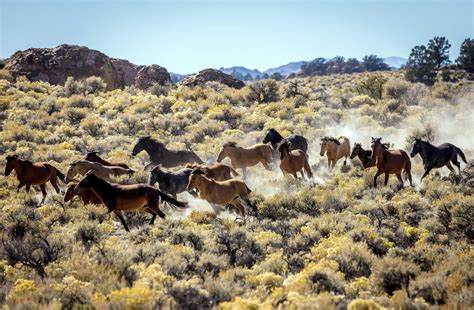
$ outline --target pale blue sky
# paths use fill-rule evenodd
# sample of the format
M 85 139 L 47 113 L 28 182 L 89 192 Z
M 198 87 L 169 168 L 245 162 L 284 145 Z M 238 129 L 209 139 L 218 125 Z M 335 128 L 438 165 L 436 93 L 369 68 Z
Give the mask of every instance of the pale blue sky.
M 251 1 L 205 1 L 73 0 L 68 1 L 22 0 L 0 0 L 0 57 L 6 58 L 16 51 L 32 47 L 53 47 L 63 43 L 84 45 L 101 51 L 112 57 L 123 58 L 137 64 L 160 64 L 175 73 L 192 73 L 204 68 L 239 65 L 263 70 L 292 61 L 309 60 L 319 57 L 333 57 L 337 55 L 360 58 L 367 54 L 408 57 L 411 48 L 415 45 L 424 44 L 434 36 L 446 36 L 452 44 L 451 58 L 457 57 L 461 42 L 468 37 L 474 37 L 474 0 L 402 1 L 389 0 L 377 1 L 276 1 L 265 0 Z

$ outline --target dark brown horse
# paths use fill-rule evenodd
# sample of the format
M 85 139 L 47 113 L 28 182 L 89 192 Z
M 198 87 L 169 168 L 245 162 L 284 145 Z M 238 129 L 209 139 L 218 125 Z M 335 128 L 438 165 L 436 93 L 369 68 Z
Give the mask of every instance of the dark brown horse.
M 87 161 L 99 163 L 103 165 L 104 166 L 118 166 L 127 169 L 131 169 L 127 164 L 123 163 L 114 163 L 103 159 L 99 156 L 97 151 L 90 151 L 86 154 L 85 158 Z
M 363 149 L 361 144 L 359 143 L 355 143 L 352 152 L 349 159 L 353 159 L 357 156 L 359 159 L 364 169 L 372 167 L 376 166 L 375 165 L 375 158 L 372 158 L 372 151 L 370 150 L 365 150 Z
M 68 185 L 67 189 L 64 196 L 64 202 L 67 202 L 71 200 L 76 196 L 77 196 L 81 199 L 84 204 L 102 204 L 102 201 L 98 195 L 91 189 L 84 189 L 78 192 L 75 191 L 75 186 L 76 188 L 77 183 L 71 181 Z
M 180 151 L 169 150 L 161 143 L 153 139 L 149 136 L 146 136 L 139 139 L 137 143 L 134 147 L 132 152 L 132 156 L 135 156 L 142 151 L 146 151 L 150 157 L 151 164 L 147 165 L 147 167 L 151 167 L 160 164 L 165 168 L 171 168 L 175 167 L 189 163 L 196 163 L 200 164 L 204 162 L 193 152 L 188 150 L 178 150 Z
M 400 182 L 401 187 L 403 187 L 403 180 L 401 175 L 402 171 L 404 171 L 409 181 L 411 186 L 413 186 L 411 172 L 411 162 L 409 157 L 407 153 L 403 150 L 388 150 L 388 146 L 381 142 L 382 138 L 372 138 L 372 157 L 376 162 L 376 166 L 378 170 L 374 178 L 374 187 L 376 187 L 376 182 L 379 175 L 385 174 L 385 178 L 384 185 L 387 185 L 390 174 L 395 174 Z
M 18 180 L 20 182 L 17 187 L 17 193 L 22 186 L 26 186 L 26 191 L 29 192 L 31 185 L 39 185 L 43 195 L 41 203 L 43 203 L 47 195 L 46 188 L 46 184 L 49 180 L 57 193 L 61 193 L 58 186 L 57 177 L 65 183 L 65 177 L 56 167 L 44 162 L 33 162 L 26 160 L 22 160 L 16 155 L 10 155 L 6 157 L 7 162 L 5 169 L 5 176 L 8 176 L 14 169 Z
M 461 175 L 460 166 L 457 156 L 459 155 L 465 163 L 468 163 L 465 156 L 461 149 L 450 143 L 445 143 L 438 146 L 437 147 L 427 142 L 420 139 L 416 138 L 411 152 L 411 157 L 415 157 L 418 153 L 421 156 L 425 170 L 421 180 L 428 175 L 431 170 L 445 166 L 449 168 L 454 174 L 455 171 L 451 164 L 451 163 L 458 167 L 459 174 Z
M 80 181 L 75 188 L 76 193 L 80 193 L 83 189 L 92 189 L 107 207 L 109 212 L 114 212 L 117 216 L 126 230 L 130 231 L 122 215 L 122 211 L 143 211 L 153 214 L 150 224 L 153 224 L 157 215 L 164 219 L 165 215 L 159 208 L 160 199 L 169 203 L 179 208 L 186 208 L 186 204 L 178 201 L 156 189 L 148 185 L 143 184 L 127 185 L 121 185 L 110 183 L 97 176 L 90 171 Z

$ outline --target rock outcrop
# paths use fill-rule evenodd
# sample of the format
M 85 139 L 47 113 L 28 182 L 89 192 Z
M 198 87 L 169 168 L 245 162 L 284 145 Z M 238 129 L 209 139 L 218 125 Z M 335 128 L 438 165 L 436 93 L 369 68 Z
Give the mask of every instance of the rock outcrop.
M 233 88 L 239 89 L 245 86 L 244 82 L 235 78 L 232 76 L 215 69 L 204 69 L 197 74 L 189 76 L 180 81 L 178 84 L 191 87 L 193 86 L 202 85 L 210 81 L 215 81 L 226 85 Z
M 19 51 L 12 55 L 6 62 L 5 69 L 7 69 L 13 77 L 24 76 L 33 81 L 39 80 L 46 81 L 52 84 L 64 84 L 68 76 L 80 79 L 92 76 L 97 76 L 102 78 L 107 84 L 107 89 L 114 89 L 132 85 L 143 89 L 148 87 L 155 83 L 158 83 L 163 85 L 171 83 L 170 75 L 166 69 L 157 65 L 145 66 L 141 66 L 133 64 L 126 60 L 111 58 L 101 52 L 80 46 L 72 45 L 61 45 L 54 48 L 31 48 L 24 51 Z

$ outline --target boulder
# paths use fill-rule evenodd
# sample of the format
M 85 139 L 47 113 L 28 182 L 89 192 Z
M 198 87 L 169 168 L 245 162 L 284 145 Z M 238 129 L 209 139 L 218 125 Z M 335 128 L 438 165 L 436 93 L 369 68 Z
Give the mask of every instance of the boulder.
M 6 60 L 5 67 L 13 77 L 24 76 L 33 81 L 40 80 L 55 84 L 63 85 L 69 75 L 77 79 L 82 79 L 91 76 L 97 76 L 102 78 L 106 82 L 108 90 L 134 85 L 140 88 L 146 88 L 154 83 L 165 84 L 171 83 L 171 79 L 169 74 L 165 68 L 156 65 L 146 66 L 140 66 L 133 64 L 126 60 L 111 58 L 101 52 L 81 46 L 64 44 L 53 48 L 31 48 L 24 51 L 18 51 Z
M 233 88 L 239 89 L 245 86 L 244 82 L 220 71 L 215 69 L 206 69 L 201 71 L 197 74 L 189 76 L 180 81 L 179 84 L 186 86 L 191 87 L 199 85 L 204 85 L 206 82 L 215 81 Z

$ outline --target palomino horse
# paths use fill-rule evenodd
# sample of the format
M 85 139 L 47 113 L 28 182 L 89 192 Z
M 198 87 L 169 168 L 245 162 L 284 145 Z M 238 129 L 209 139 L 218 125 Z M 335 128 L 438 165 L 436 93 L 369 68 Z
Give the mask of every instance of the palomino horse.
M 189 168 L 184 168 L 179 170 L 175 172 L 169 172 L 162 169 L 161 165 L 157 165 L 149 172 L 148 185 L 152 186 L 158 182 L 160 190 L 176 199 L 176 195 L 185 191 L 186 191 L 189 182 L 189 178 L 191 174 L 193 169 Z
M 89 151 L 86 155 L 85 160 L 102 164 L 104 166 L 119 166 L 126 169 L 131 169 L 127 164 L 123 163 L 113 163 L 103 159 L 98 155 L 98 152 L 94 151 Z
M 108 212 L 114 212 L 117 216 L 126 230 L 130 231 L 122 215 L 122 211 L 143 211 L 153 214 L 150 224 L 153 224 L 157 215 L 164 219 L 165 215 L 159 208 L 160 200 L 161 199 L 179 208 L 185 208 L 187 205 L 172 198 L 152 187 L 144 184 L 124 185 L 112 184 L 90 172 L 88 172 L 75 187 L 75 191 L 78 193 L 85 189 L 91 189 L 97 194 L 108 209 Z
M 43 197 L 41 201 L 41 205 L 44 202 L 47 195 L 46 188 L 46 183 L 49 181 L 59 195 L 60 190 L 57 184 L 57 177 L 64 182 L 66 177 L 55 167 L 45 162 L 33 162 L 26 160 L 22 160 L 16 155 L 5 156 L 7 161 L 5 169 L 5 176 L 9 176 L 13 169 L 15 170 L 17 179 L 18 179 L 19 183 L 17 187 L 17 192 L 24 186 L 26 186 L 26 191 L 29 192 L 31 185 L 39 185 L 42 192 Z
M 272 153 L 273 151 L 271 146 L 264 144 L 257 144 L 246 148 L 238 146 L 236 142 L 228 142 L 223 145 L 216 162 L 220 162 L 227 157 L 229 157 L 231 162 L 232 167 L 236 169 L 241 168 L 243 173 L 243 178 L 245 181 L 247 172 L 245 168 L 257 165 L 258 163 L 262 163 L 267 170 L 271 170 L 270 165 L 273 159 Z
M 198 164 L 189 164 L 185 166 L 193 169 L 199 169 L 204 172 L 206 177 L 213 179 L 217 181 L 223 181 L 231 179 L 235 177 L 239 176 L 239 174 L 236 170 L 229 166 L 221 163 L 215 163 L 210 165 Z
M 240 200 L 244 202 L 255 211 L 255 207 L 250 204 L 249 195 L 251 191 L 244 182 L 236 179 L 232 179 L 224 181 L 217 181 L 207 178 L 204 174 L 204 172 L 199 169 L 195 169 L 191 175 L 188 186 L 188 190 L 198 189 L 200 198 L 208 201 L 213 207 L 217 214 L 218 212 L 218 205 L 223 206 L 231 204 L 238 209 L 242 217 L 245 219 L 245 209 Z
M 461 149 L 452 144 L 448 143 L 441 144 L 437 147 L 427 142 L 420 139 L 416 138 L 411 152 L 411 157 L 415 157 L 419 153 L 422 159 L 425 171 L 420 181 L 429 174 L 432 169 L 439 168 L 446 166 L 455 174 L 455 171 L 451 164 L 457 165 L 460 176 L 461 175 L 460 166 L 457 156 L 459 154 L 463 161 L 467 163 L 465 156 Z
M 93 173 L 100 177 L 109 181 L 111 180 L 112 176 L 131 175 L 134 173 L 134 170 L 125 168 L 118 166 L 103 166 L 102 164 L 85 160 L 80 160 L 70 164 L 69 168 L 67 172 L 66 181 L 70 183 L 76 175 L 85 175 L 89 171 L 93 171 Z
M 278 149 L 279 144 L 284 140 L 287 140 L 289 143 L 289 149 L 294 150 L 299 149 L 306 153 L 307 153 L 308 145 L 307 139 L 300 135 L 293 134 L 284 139 L 278 131 L 273 128 L 270 128 L 264 138 L 262 142 L 266 144 L 270 142 L 274 150 Z
M 287 173 L 292 175 L 297 179 L 297 172 L 301 173 L 303 179 L 305 178 L 304 175 L 303 170 L 305 171 L 309 179 L 312 179 L 313 175 L 310 166 L 308 162 L 308 157 L 306 153 L 302 150 L 290 150 L 289 142 L 283 141 L 280 145 L 278 149 L 280 153 L 280 168 L 283 173 Z
M 350 142 L 348 138 L 344 137 L 340 137 L 338 139 L 331 137 L 322 137 L 320 145 L 321 146 L 320 155 L 322 156 L 326 155 L 328 159 L 328 165 L 329 169 L 334 168 L 338 160 L 345 157 L 344 164 L 345 166 L 350 153 Z
M 390 174 L 395 174 L 400 182 L 401 187 L 403 187 L 403 180 L 401 174 L 403 169 L 409 181 L 411 186 L 413 186 L 412 182 L 411 169 L 411 162 L 409 157 L 407 153 L 403 150 L 388 150 L 388 146 L 380 141 L 383 138 L 372 138 L 372 158 L 375 158 L 376 166 L 378 170 L 374 178 L 374 187 L 376 187 L 376 181 L 379 175 L 385 173 L 385 178 L 384 185 L 387 185 Z
M 82 200 L 84 204 L 102 204 L 102 200 L 100 198 L 93 190 L 88 188 L 84 189 L 79 192 L 76 193 L 75 188 L 77 184 L 78 183 L 72 182 L 70 183 L 69 183 L 65 194 L 63 199 L 65 203 L 71 200 L 76 196 L 77 196 Z
M 158 142 L 150 137 L 151 136 L 147 136 L 139 139 L 132 152 L 132 156 L 135 156 L 143 150 L 147 152 L 150 157 L 151 165 L 146 166 L 155 166 L 159 164 L 166 168 L 170 168 L 182 165 L 189 163 L 204 163 L 194 152 L 186 150 L 182 150 L 178 151 L 168 150 L 162 143 Z

